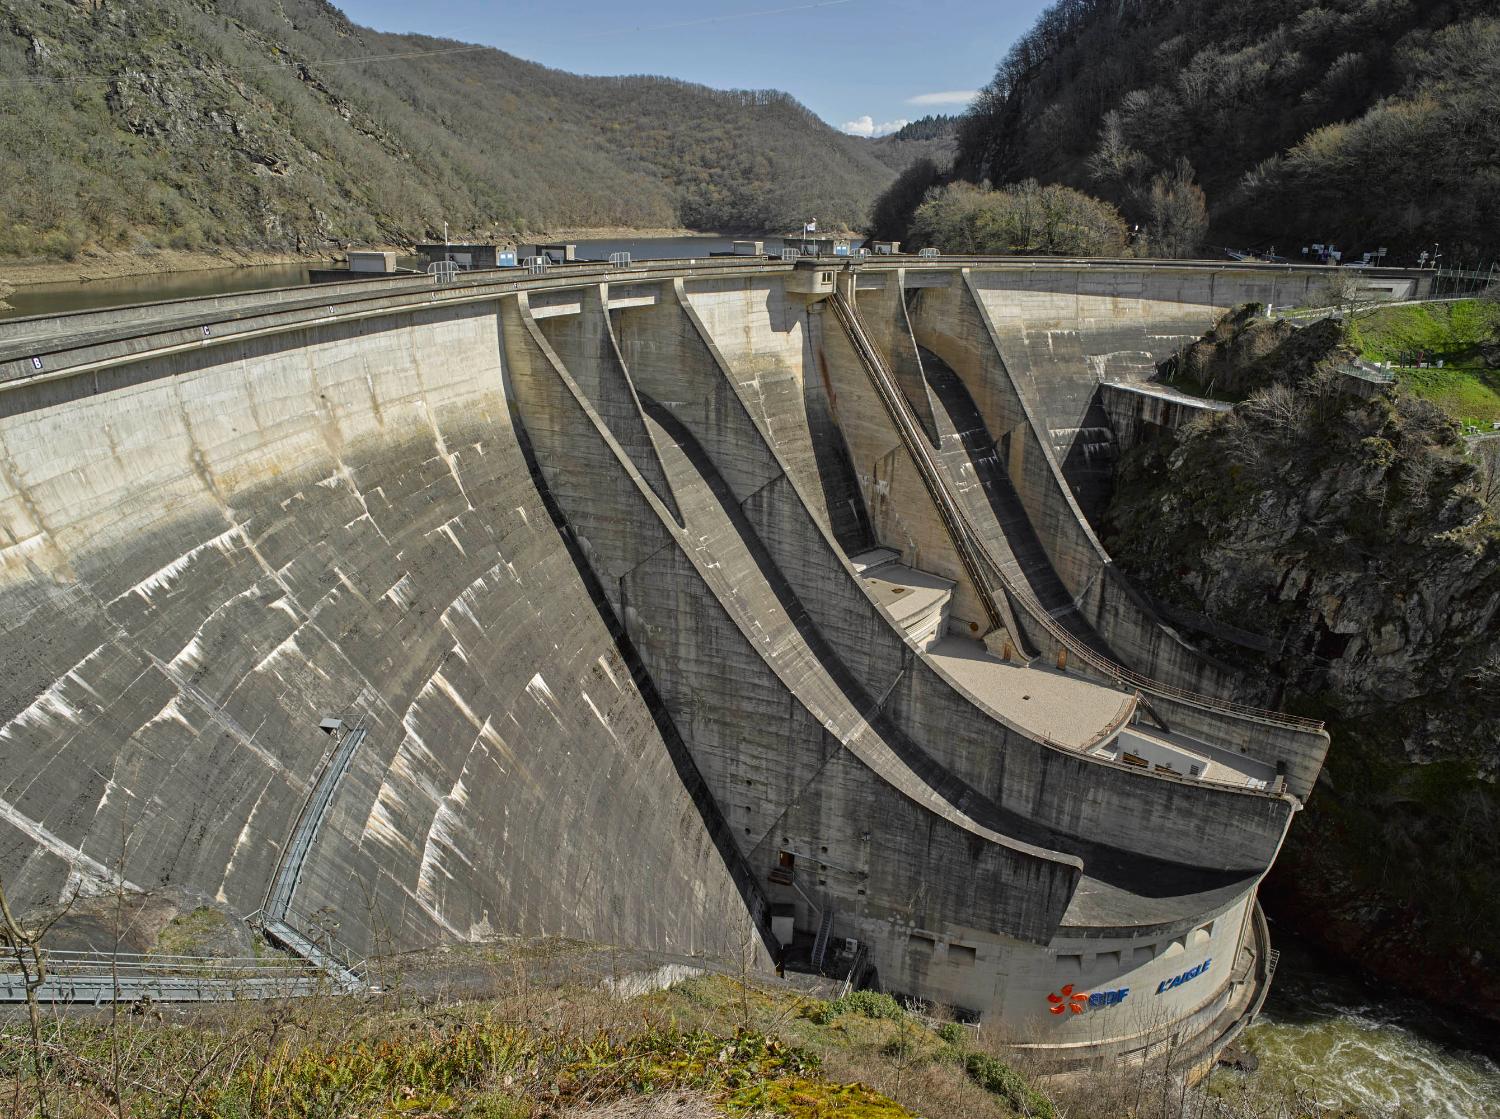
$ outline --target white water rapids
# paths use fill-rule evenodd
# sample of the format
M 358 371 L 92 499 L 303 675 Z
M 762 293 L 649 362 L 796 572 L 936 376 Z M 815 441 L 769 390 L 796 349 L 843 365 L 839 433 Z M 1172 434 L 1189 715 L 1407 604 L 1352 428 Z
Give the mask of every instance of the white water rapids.
M 1221 1071 L 1214 1076 L 1214 1092 L 1232 1096 L 1242 1090 L 1263 1099 L 1294 1099 L 1341 1115 L 1349 1113 L 1370 1119 L 1500 1119 L 1500 1031 L 1463 1022 L 1461 1002 L 1447 1008 L 1392 996 L 1388 999 L 1352 978 L 1327 972 L 1304 951 L 1289 945 L 1264 1014 L 1246 1034 L 1245 1045 L 1260 1061 L 1259 1070 L 1249 1075 Z

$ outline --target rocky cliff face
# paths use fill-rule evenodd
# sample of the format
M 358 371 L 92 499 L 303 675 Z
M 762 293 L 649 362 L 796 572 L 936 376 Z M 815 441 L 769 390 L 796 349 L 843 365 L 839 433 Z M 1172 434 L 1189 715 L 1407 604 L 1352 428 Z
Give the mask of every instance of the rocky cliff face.
M 1244 667 L 1260 701 L 1327 718 L 1334 741 L 1329 764 L 1267 889 L 1274 909 L 1314 940 L 1406 989 L 1446 998 L 1455 981 L 1488 1013 L 1500 1018 L 1500 862 L 1492 839 L 1500 817 L 1500 530 L 1484 476 L 1450 420 L 1429 405 L 1396 389 L 1378 389 L 1339 371 L 1348 358 L 1335 323 L 1298 331 L 1244 315 L 1227 321 L 1185 356 L 1178 378 L 1250 393 L 1236 408 L 1125 456 L 1105 525 L 1106 542 L 1122 567 L 1157 597 L 1269 638 L 1274 655 L 1217 643 L 1211 651 Z

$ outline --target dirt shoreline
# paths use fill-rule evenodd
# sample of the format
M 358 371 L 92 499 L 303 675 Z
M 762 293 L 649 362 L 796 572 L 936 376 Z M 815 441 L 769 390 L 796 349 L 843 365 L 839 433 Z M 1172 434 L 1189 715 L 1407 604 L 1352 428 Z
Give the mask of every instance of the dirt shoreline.
M 56 283 L 73 283 L 170 272 L 183 272 L 282 264 L 313 263 L 330 259 L 330 255 L 231 250 L 208 252 L 163 250 L 146 253 L 109 252 L 84 250 L 73 260 L 28 259 L 0 261 L 0 285 L 17 288 Z
M 230 249 L 199 251 L 163 249 L 146 252 L 112 251 L 86 247 L 72 260 L 32 258 L 0 260 L 0 308 L 8 289 L 58 283 L 76 283 L 172 272 L 184 272 L 285 264 L 316 264 L 342 257 L 342 250 L 332 249 L 307 253 Z M 495 238 L 502 243 L 523 243 L 667 237 L 720 238 L 741 237 L 763 239 L 782 235 L 739 231 L 707 232 L 678 228 L 589 227 L 528 233 L 524 235 Z M 363 246 L 405 253 L 410 252 L 410 246 Z

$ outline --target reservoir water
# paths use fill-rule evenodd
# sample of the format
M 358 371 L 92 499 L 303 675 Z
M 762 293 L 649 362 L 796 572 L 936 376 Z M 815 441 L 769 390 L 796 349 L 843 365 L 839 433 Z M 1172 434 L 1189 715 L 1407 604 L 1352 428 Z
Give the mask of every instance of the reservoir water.
M 62 313 L 159 301 L 302 285 L 309 282 L 307 264 L 284 264 L 159 273 L 76 282 L 53 283 L 20 287 L 4 299 L 11 309 L 0 308 L 0 318 Z M 734 237 L 714 235 L 625 238 L 575 241 L 579 258 L 604 259 L 614 252 L 629 252 L 638 260 L 686 258 L 730 251 Z M 780 237 L 760 238 L 768 252 L 779 252 L 783 243 Z M 419 263 L 416 257 L 400 257 L 397 262 L 404 267 L 414 267 Z M 860 238 L 851 238 L 853 245 L 861 244 Z
M 84 281 L 42 284 L 17 288 L 3 299 L 12 309 L 0 309 L 0 318 L 63 313 L 159 301 L 299 285 L 308 283 L 307 265 L 289 264 L 158 273 Z

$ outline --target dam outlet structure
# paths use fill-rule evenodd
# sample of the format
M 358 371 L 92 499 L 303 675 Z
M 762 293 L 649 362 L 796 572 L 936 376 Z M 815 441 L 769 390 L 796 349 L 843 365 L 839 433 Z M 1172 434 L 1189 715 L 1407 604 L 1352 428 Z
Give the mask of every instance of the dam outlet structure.
M 1232 305 L 1308 303 L 1325 270 L 1207 263 L 943 258 L 775 262 L 729 258 L 469 273 L 442 287 L 417 276 L 0 322 L 0 873 L 13 905 L 44 907 L 74 893 L 190 888 L 235 914 L 336 914 L 340 940 L 368 955 L 496 934 L 564 935 L 685 955 L 778 959 L 953 1008 L 1060 1068 L 1169 1054 L 1188 1066 L 1210 1060 L 1260 1007 L 1275 961 L 1255 893 L 1320 770 L 1329 741 L 1320 724 L 1263 709 L 1274 698 L 1201 653 L 1117 572 L 1087 521 L 1106 484 L 1121 414 L 1134 432 L 1162 423 L 1158 396 L 1134 388 Z M 1419 281 L 1394 271 L 1376 276 L 1398 295 Z

